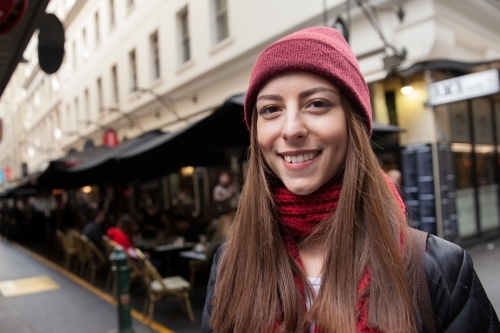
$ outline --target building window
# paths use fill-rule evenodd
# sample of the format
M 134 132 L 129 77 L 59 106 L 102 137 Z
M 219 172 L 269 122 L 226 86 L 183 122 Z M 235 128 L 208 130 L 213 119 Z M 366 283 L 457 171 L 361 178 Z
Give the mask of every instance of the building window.
M 188 22 L 188 11 L 186 7 L 185 9 L 178 13 L 178 19 L 179 36 L 180 44 L 180 64 L 187 62 L 191 58 L 190 51 L 190 42 Z
M 73 41 L 72 43 L 73 63 L 73 70 L 76 71 L 77 67 L 77 48 L 76 41 Z
M 135 50 L 133 50 L 129 53 L 129 57 L 130 77 L 130 85 L 131 91 L 135 91 L 138 85 L 137 84 L 137 72 L 136 59 L 136 55 Z
M 76 129 L 78 129 L 81 120 L 82 120 L 80 112 L 79 103 L 78 99 L 79 98 L 75 97 L 74 102 L 74 110 L 76 122 Z
M 103 109 L 103 98 L 102 87 L 102 83 L 101 78 L 98 78 L 97 81 L 97 86 L 98 104 L 98 109 L 101 114 L 104 110 Z
M 111 70 L 112 77 L 113 91 L 113 100 L 114 104 L 118 104 L 119 102 L 119 91 L 117 73 L 117 69 L 116 65 L 114 65 Z
M 84 93 L 85 103 L 85 120 L 87 121 L 91 119 L 90 112 L 90 106 L 89 93 L 88 89 L 85 89 Z
M 159 50 L 158 37 L 158 33 L 156 30 L 150 37 L 150 49 L 151 55 L 152 75 L 152 79 L 155 80 L 159 78 L 160 76 L 160 67 Z
M 113 27 L 115 24 L 115 15 L 114 0 L 109 0 L 109 13 L 110 27 Z
M 73 129 L 72 114 L 70 105 L 68 104 L 66 108 L 66 112 L 65 127 L 68 131 L 72 131 Z
M 216 31 L 216 43 L 221 41 L 228 37 L 229 33 L 228 26 L 228 19 L 227 0 L 213 0 L 215 25 Z
M 100 13 L 96 12 L 94 17 L 95 33 L 95 42 L 97 45 L 100 41 L 100 31 L 99 18 L 99 14 Z
M 84 60 L 88 59 L 89 55 L 88 46 L 86 29 L 84 28 L 83 27 L 82 34 L 82 46 L 83 44 L 82 56 Z

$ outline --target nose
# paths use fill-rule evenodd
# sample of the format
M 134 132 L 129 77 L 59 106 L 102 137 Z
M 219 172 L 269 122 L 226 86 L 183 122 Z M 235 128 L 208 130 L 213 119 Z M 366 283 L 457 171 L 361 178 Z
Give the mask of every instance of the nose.
M 286 141 L 292 142 L 298 140 L 305 138 L 307 135 L 307 130 L 306 125 L 302 116 L 299 110 L 287 110 L 285 116 L 284 123 L 282 131 L 282 138 Z

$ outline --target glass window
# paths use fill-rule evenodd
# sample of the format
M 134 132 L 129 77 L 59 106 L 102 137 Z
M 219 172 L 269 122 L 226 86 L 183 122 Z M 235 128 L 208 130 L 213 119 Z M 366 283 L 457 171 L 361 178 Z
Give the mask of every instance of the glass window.
M 88 121 L 91 119 L 90 112 L 90 106 L 89 93 L 88 89 L 85 89 L 84 95 L 85 99 L 85 120 Z
M 480 98 L 472 100 L 472 110 L 474 129 L 474 142 L 477 144 L 493 144 L 493 128 L 491 108 L 491 103 L 489 99 L 483 98 Z
M 229 33 L 228 28 L 228 17 L 227 4 L 227 0 L 214 0 L 215 8 L 216 31 L 216 42 L 221 41 L 228 37 Z
M 116 65 L 114 65 L 111 70 L 113 89 L 113 100 L 114 104 L 118 104 L 119 100 L 119 91 L 117 73 L 117 69 Z
M 185 9 L 178 14 L 179 29 L 180 47 L 180 63 L 186 62 L 191 59 L 190 50 L 190 41 L 188 21 L 188 11 L 186 7 Z
M 467 109 L 468 109 L 468 105 L 467 101 L 463 101 L 451 104 L 450 105 L 450 113 L 451 133 L 453 142 L 471 143 L 470 126 Z
M 138 85 L 137 84 L 137 72 L 136 59 L 136 55 L 135 50 L 132 50 L 129 54 L 129 59 L 130 79 L 130 83 L 131 91 L 135 91 Z
M 158 36 L 158 32 L 154 32 L 150 37 L 150 47 L 151 57 L 152 75 L 152 79 L 155 80 L 159 78 L 160 76 L 160 64 L 159 53 Z
M 97 81 L 97 86 L 98 104 L 98 108 L 99 112 L 103 112 L 103 98 L 102 87 L 102 83 L 101 78 L 98 78 Z
M 115 24 L 115 13 L 114 4 L 114 0 L 109 0 L 109 19 L 110 27 L 113 27 Z
M 97 45 L 100 41 L 100 31 L 99 18 L 99 14 L 97 11 L 95 14 L 94 21 L 95 42 Z

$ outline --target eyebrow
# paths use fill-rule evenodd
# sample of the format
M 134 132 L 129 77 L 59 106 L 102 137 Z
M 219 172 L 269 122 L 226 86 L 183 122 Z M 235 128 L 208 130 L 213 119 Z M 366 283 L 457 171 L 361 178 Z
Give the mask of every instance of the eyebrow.
M 338 91 L 335 90 L 330 88 L 319 86 L 321 87 L 316 87 L 302 92 L 299 94 L 299 98 L 304 98 L 309 97 L 309 96 L 314 94 L 315 93 L 323 91 L 328 91 L 333 93 L 337 95 L 339 95 Z
M 257 101 L 263 99 L 277 101 L 283 101 L 283 100 L 282 96 L 278 95 L 261 95 L 255 100 Z

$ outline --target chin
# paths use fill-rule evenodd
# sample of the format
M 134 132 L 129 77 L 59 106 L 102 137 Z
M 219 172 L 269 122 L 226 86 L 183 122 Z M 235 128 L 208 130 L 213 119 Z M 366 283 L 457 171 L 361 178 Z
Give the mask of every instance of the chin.
M 308 195 L 314 192 L 321 187 L 319 186 L 315 186 L 309 183 L 305 184 L 292 184 L 285 182 L 284 183 L 285 187 L 291 192 L 297 195 L 304 196 L 304 195 Z

